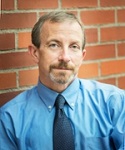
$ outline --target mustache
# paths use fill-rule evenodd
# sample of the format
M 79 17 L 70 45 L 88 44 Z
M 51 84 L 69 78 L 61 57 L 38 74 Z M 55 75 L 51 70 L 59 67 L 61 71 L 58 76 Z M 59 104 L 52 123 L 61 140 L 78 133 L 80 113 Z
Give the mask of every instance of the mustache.
M 50 68 L 52 69 L 56 68 L 54 69 L 59 69 L 57 68 L 61 69 L 74 70 L 74 66 L 71 65 L 66 62 L 62 61 L 60 63 L 51 65 Z

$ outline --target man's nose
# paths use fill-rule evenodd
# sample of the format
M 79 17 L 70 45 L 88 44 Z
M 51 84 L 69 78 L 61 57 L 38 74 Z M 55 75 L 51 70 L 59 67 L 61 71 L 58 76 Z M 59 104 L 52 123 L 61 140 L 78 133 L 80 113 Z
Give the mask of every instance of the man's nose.
M 70 60 L 70 55 L 68 51 L 68 49 L 63 49 L 60 54 L 58 60 L 59 58 L 59 61 L 69 62 Z

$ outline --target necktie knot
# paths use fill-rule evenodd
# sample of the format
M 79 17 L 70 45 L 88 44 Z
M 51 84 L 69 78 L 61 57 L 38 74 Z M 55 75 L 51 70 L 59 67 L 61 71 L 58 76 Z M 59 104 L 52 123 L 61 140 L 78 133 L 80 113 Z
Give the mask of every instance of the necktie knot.
M 63 109 L 65 102 L 65 101 L 64 97 L 60 94 L 59 94 L 56 99 L 55 105 L 57 109 Z

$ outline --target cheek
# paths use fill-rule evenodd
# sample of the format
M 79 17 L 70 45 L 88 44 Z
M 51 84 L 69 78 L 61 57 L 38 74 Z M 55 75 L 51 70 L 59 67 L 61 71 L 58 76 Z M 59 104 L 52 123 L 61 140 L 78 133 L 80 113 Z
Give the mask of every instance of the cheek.
M 51 51 L 47 49 L 44 49 L 43 52 L 41 52 L 40 56 L 42 57 L 40 59 L 45 62 L 53 62 L 56 58 L 57 60 L 58 54 Z
M 75 59 L 74 58 L 73 63 L 74 63 L 76 67 L 80 67 L 82 63 L 83 59 L 79 57 Z
M 51 55 L 43 55 L 40 57 L 39 66 L 41 69 L 41 70 L 45 70 L 49 71 L 50 67 L 57 59 Z

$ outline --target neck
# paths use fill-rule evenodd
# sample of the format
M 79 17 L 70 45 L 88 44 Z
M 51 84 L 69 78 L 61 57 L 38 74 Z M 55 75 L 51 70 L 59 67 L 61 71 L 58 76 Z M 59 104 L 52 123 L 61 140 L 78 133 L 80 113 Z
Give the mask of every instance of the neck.
M 42 81 L 40 78 L 40 82 L 50 89 L 55 91 L 59 93 L 63 92 L 71 83 L 72 81 L 70 83 L 62 84 L 51 81 L 52 82 L 45 83 L 43 79 Z

